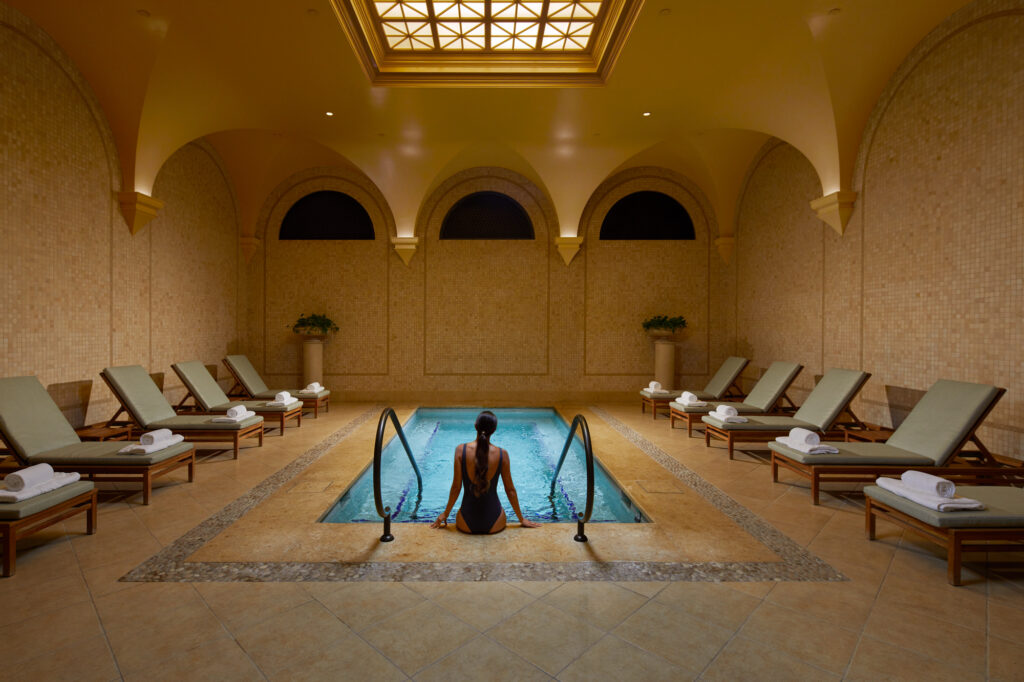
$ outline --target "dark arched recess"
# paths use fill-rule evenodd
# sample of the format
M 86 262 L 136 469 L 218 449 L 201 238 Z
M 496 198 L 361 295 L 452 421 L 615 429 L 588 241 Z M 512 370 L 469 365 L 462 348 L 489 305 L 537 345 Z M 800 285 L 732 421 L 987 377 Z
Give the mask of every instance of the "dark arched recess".
M 695 231 L 693 221 L 686 209 L 675 199 L 663 193 L 655 191 L 638 191 L 630 194 L 618 200 L 607 213 L 601 226 L 600 240 L 695 240 Z
M 440 239 L 481 239 L 500 240 L 521 239 L 530 240 L 534 239 L 534 231 L 532 222 L 527 212 L 517 201 L 502 193 L 491 191 L 483 191 L 467 195 L 456 202 L 447 213 L 442 223 L 440 231 Z
M 352 197 L 341 192 L 324 190 L 310 193 L 294 203 L 283 218 L 279 234 L 279 240 L 373 240 L 375 236 L 372 220 L 366 210 Z

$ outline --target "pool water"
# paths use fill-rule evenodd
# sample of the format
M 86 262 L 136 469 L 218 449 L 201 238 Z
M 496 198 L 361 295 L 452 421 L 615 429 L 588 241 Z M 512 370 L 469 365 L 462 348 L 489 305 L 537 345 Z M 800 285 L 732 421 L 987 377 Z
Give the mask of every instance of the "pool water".
M 569 431 L 568 425 L 553 408 L 494 408 L 499 423 L 491 443 L 508 451 L 512 477 L 522 510 L 528 519 L 545 522 L 575 522 L 576 513 L 584 514 L 586 502 L 586 474 L 584 449 L 579 438 L 575 438 L 560 472 L 554 495 L 550 495 L 551 479 Z M 423 480 L 422 497 L 418 493 L 415 474 L 399 438 L 393 437 L 383 450 L 381 471 L 383 504 L 392 507 L 393 521 L 430 523 L 444 511 L 453 477 L 453 463 L 456 446 L 475 438 L 474 421 L 482 408 L 419 408 L 403 427 Z M 590 522 L 647 522 L 647 518 L 600 466 L 595 452 L 595 498 Z M 332 523 L 381 521 L 375 510 L 371 465 L 321 518 L 321 522 Z M 510 522 L 518 521 L 499 481 L 498 494 Z M 452 523 L 461 503 L 462 492 L 449 517 Z

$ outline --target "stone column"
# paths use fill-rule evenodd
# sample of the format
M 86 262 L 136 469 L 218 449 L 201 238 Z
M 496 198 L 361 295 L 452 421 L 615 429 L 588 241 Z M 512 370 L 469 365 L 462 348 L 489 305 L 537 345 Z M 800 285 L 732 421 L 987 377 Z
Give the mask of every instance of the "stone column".
M 308 337 L 304 340 L 303 347 L 303 385 L 301 388 L 314 382 L 318 382 L 323 383 L 323 346 L 324 342 L 321 337 Z
M 674 390 L 675 364 L 675 342 L 669 340 L 659 339 L 654 341 L 655 361 L 655 368 L 654 370 L 655 380 L 661 383 L 663 389 L 668 390 Z

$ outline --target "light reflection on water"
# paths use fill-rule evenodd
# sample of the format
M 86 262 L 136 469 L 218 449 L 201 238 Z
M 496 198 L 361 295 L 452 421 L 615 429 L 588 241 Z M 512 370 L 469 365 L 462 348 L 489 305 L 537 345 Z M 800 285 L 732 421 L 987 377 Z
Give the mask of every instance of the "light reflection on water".
M 491 443 L 508 451 L 512 477 L 523 512 L 529 519 L 547 522 L 574 522 L 576 512 L 583 513 L 586 500 L 585 454 L 582 445 L 576 438 L 563 466 L 553 496 L 549 495 L 551 478 L 568 433 L 568 424 L 551 408 L 493 408 L 499 422 Z M 394 436 L 383 452 L 381 472 L 383 503 L 392 507 L 395 522 L 431 522 L 444 510 L 452 480 L 455 448 L 475 437 L 473 425 L 480 408 L 420 408 L 403 428 L 423 479 L 422 497 L 418 495 L 415 475 L 398 438 Z M 609 521 L 622 522 L 647 521 L 595 460 L 595 496 L 591 522 Z M 321 520 L 328 523 L 378 521 L 373 498 L 372 467 L 369 467 Z M 517 520 L 499 482 L 498 495 L 511 523 Z M 461 501 L 461 494 L 448 520 L 453 521 Z

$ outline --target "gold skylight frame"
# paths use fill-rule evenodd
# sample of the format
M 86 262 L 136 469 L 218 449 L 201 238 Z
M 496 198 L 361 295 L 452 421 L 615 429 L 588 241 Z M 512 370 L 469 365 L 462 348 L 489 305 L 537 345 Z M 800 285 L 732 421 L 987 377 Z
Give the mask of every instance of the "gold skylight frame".
M 604 85 L 644 0 L 330 0 L 333 7 L 368 77 L 375 85 L 560 86 Z

